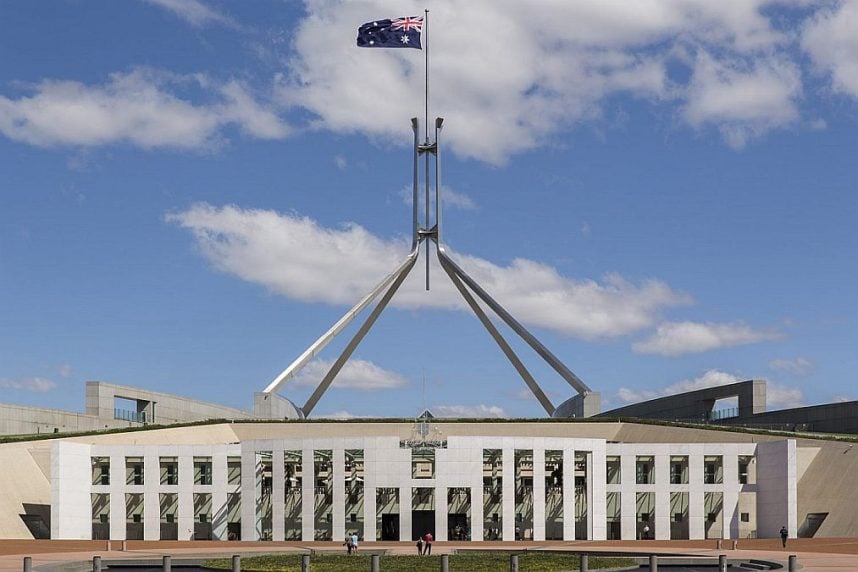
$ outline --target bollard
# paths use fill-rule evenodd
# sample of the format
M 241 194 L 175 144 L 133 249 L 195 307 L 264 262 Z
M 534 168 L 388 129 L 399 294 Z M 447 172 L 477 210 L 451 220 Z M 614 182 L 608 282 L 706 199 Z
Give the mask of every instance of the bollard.
M 511 555 L 510 556 L 510 569 L 509 567 L 510 572 L 519 572 L 519 563 L 518 556 L 517 554 L 513 554 Z
M 304 572 L 310 572 L 310 555 L 305 553 L 302 557 L 301 571 Z
M 657 572 L 658 568 L 658 556 L 655 554 L 651 554 L 649 557 L 649 568 L 650 572 Z
M 126 540 L 122 540 L 121 543 L 121 551 L 126 551 L 127 549 L 127 542 Z
M 101 557 L 99 556 L 94 556 L 92 560 L 92 571 L 95 572 L 101 572 L 102 566 Z
M 31 572 L 32 570 L 32 557 L 27 556 L 29 557 L 24 557 L 23 562 L 23 572 Z
M 445 554 L 441 555 L 441 572 L 449 572 L 449 555 Z
M 720 550 L 722 547 L 722 542 L 719 538 L 717 541 L 716 539 L 716 550 Z
M 239 555 L 233 555 L 232 558 L 232 572 L 240 572 L 241 568 L 241 556 Z
M 738 545 L 738 544 L 737 540 L 733 540 L 732 543 L 732 550 L 736 550 Z
M 106 540 L 106 551 L 109 552 L 110 552 L 111 548 L 111 544 L 110 540 Z
M 719 572 L 726 572 L 727 570 L 726 556 L 722 554 L 718 556 L 718 566 Z
M 580 572 L 588 572 L 589 570 L 588 554 L 581 554 L 580 557 Z
M 788 572 L 797 572 L 798 568 L 797 563 L 797 559 L 796 555 L 790 555 L 788 559 Z
M 171 572 L 171 556 L 167 555 L 164 555 L 162 559 L 162 568 L 163 572 Z
M 371 572 L 379 572 L 379 555 L 374 553 L 371 557 Z

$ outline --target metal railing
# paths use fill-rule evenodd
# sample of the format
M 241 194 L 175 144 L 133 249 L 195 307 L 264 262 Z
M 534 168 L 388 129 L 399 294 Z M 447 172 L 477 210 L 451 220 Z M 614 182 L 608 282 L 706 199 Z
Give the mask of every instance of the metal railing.
M 130 410 L 114 408 L 114 419 L 127 421 L 139 423 L 146 423 L 146 413 Z

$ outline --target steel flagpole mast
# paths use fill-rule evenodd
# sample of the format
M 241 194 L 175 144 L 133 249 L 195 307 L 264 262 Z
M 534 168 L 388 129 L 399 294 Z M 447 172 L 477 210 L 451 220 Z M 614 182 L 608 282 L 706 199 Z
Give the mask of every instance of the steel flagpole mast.
M 429 135 L 428 121 L 429 115 L 429 53 L 428 30 L 428 18 L 429 10 L 424 8 L 424 15 L 423 28 L 421 36 L 424 49 L 424 55 L 425 91 L 424 95 L 425 113 L 425 120 L 424 124 L 425 136 L 424 145 L 428 148 L 430 144 L 428 135 Z M 425 227 L 428 231 L 430 222 L 430 177 L 429 173 L 430 161 L 428 152 L 425 159 Z M 426 291 L 430 290 L 430 281 L 429 277 L 430 269 L 430 249 L 429 242 L 426 240 Z

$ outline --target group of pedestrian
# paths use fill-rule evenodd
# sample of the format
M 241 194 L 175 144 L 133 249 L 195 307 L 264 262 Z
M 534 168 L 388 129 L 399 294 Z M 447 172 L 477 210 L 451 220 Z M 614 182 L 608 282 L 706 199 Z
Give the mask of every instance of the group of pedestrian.
M 422 556 L 427 555 L 431 555 L 432 544 L 434 539 L 430 531 L 426 533 L 426 534 L 418 538 L 416 544 L 418 555 Z
M 351 535 L 346 537 L 344 544 L 347 548 L 347 552 L 349 555 L 356 554 L 358 550 L 358 536 L 355 532 Z

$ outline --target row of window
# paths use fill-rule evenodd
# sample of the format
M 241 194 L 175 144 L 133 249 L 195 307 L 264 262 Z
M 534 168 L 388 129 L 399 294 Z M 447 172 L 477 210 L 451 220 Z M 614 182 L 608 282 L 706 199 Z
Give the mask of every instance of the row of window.
M 719 455 L 712 455 L 703 457 L 703 484 L 723 484 L 723 457 Z M 656 484 L 655 461 L 654 456 L 637 456 L 635 467 L 635 484 Z M 689 484 L 689 456 L 671 456 L 669 463 L 669 484 Z M 755 482 L 754 458 L 750 456 L 740 456 L 738 463 L 738 473 L 737 477 L 740 484 L 750 484 Z M 621 484 L 621 462 L 619 456 L 607 456 L 606 461 L 606 484 Z
M 125 457 L 125 485 L 145 485 L 145 462 L 143 457 Z M 178 485 L 179 479 L 179 465 L 176 457 L 159 457 L 160 472 L 158 481 L 162 485 Z M 91 457 L 92 475 L 92 485 L 110 485 L 110 457 Z M 212 485 L 212 457 L 194 457 L 193 462 L 194 484 L 203 485 Z M 227 464 L 227 481 L 229 485 L 239 485 L 241 481 L 241 457 L 229 457 Z
M 414 450 L 412 454 L 412 477 L 417 478 L 434 478 L 434 450 Z M 636 484 L 652 484 L 656 482 L 654 456 L 636 456 L 635 479 Z M 704 461 L 703 484 L 719 484 L 723 482 L 723 456 L 705 456 Z M 670 456 L 669 484 L 688 484 L 689 456 Z M 144 485 L 144 457 L 125 457 L 126 485 Z M 212 457 L 193 457 L 194 484 L 212 485 Z M 174 457 L 159 457 L 161 485 L 177 485 L 179 478 L 178 460 Z M 110 457 L 91 457 L 93 485 L 110 485 Z M 756 482 L 753 470 L 753 456 L 740 456 L 738 464 L 738 480 L 741 485 Z M 606 461 L 606 484 L 621 484 L 620 456 L 607 456 Z M 227 482 L 231 485 L 239 485 L 241 481 L 241 457 L 229 457 L 227 464 Z M 489 466 L 489 476 L 498 469 L 499 461 L 490 454 L 497 452 L 487 450 L 484 456 L 484 466 Z M 295 477 L 301 467 L 296 461 L 286 462 L 287 481 Z M 562 483 L 562 469 L 551 472 L 552 484 Z M 358 463 L 349 458 L 351 468 L 362 470 L 362 453 Z M 324 472 L 322 467 L 316 467 L 318 475 Z

